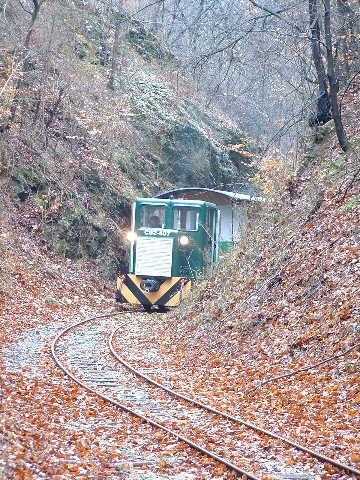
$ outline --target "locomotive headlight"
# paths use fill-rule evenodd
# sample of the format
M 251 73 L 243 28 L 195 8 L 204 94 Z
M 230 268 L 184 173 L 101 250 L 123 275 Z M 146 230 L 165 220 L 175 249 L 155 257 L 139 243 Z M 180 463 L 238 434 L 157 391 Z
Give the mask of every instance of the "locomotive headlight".
M 132 242 L 136 241 L 137 237 L 137 236 L 136 232 L 132 231 L 128 231 L 126 237 L 128 241 Z
M 190 241 L 189 237 L 185 235 L 181 235 L 179 238 L 179 244 L 182 246 L 188 246 L 190 242 Z

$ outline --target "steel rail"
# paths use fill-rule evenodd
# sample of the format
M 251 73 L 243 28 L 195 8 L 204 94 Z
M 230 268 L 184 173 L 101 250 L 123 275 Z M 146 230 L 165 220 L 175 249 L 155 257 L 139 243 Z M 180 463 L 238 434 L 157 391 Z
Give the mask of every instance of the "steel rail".
M 56 353 L 57 344 L 61 338 L 65 336 L 72 330 L 94 320 L 113 317 L 121 313 L 111 313 L 108 314 L 91 317 L 72 324 L 60 332 L 55 338 L 51 344 L 51 354 L 56 365 L 69 377 L 76 383 L 89 392 L 100 397 L 113 405 L 151 425 L 156 428 L 160 429 L 176 439 L 176 440 L 181 441 L 205 455 L 222 464 L 238 474 L 243 476 L 251 480 L 261 480 L 261 478 L 244 470 L 233 463 L 223 458 L 211 451 L 194 442 L 190 439 L 181 435 L 159 423 L 131 409 L 125 405 L 115 400 L 110 397 L 99 392 L 95 389 L 86 385 L 83 381 L 79 379 L 61 362 Z
M 121 327 L 114 329 L 109 338 L 108 343 L 111 352 L 116 359 L 131 372 L 151 384 L 165 391 L 171 395 L 217 415 L 223 418 L 237 423 L 289 445 L 316 458 L 324 463 L 328 463 L 338 468 L 359 478 L 360 478 L 360 471 L 351 466 L 335 460 L 307 447 L 300 444 L 286 437 L 277 434 L 269 430 L 260 427 L 253 423 L 246 420 L 241 417 L 237 417 L 212 407 L 211 406 L 193 398 L 189 397 L 169 388 L 153 379 L 147 375 L 142 373 L 137 369 L 132 366 L 117 353 L 113 344 L 114 337 L 121 328 Z

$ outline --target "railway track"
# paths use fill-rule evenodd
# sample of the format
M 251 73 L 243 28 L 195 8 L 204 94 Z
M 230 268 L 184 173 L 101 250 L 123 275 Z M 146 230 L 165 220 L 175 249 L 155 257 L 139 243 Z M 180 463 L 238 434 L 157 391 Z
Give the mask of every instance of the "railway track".
M 114 339 L 120 332 L 116 319 L 117 314 L 110 313 L 89 318 L 71 325 L 59 333 L 51 345 L 51 351 L 55 362 L 66 374 L 82 387 L 112 404 L 195 449 L 199 452 L 222 464 L 240 476 L 255 480 L 259 480 L 265 476 L 282 479 L 291 478 L 313 478 L 326 472 L 326 465 L 336 470 L 337 474 L 336 478 L 360 478 L 360 472 L 351 466 L 325 456 L 296 442 L 259 427 L 248 421 L 213 408 L 209 405 L 181 394 L 155 381 L 149 376 L 132 367 L 127 361 L 118 354 L 114 346 Z

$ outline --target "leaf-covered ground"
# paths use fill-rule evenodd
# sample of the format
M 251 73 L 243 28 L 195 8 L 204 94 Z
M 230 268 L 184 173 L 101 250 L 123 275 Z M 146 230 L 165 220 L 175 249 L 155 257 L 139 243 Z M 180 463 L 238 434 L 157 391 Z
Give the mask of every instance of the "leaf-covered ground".
M 95 314 L 114 309 L 113 292 L 94 272 L 92 263 L 76 266 L 71 262 L 54 257 L 33 242 L 23 229 L 2 217 L 1 222 L 1 252 L 0 333 L 0 396 L 1 400 L 0 431 L 0 478 L 12 480 L 45 479 L 159 479 L 193 480 L 199 478 L 217 478 L 218 465 L 198 455 L 191 449 L 125 413 L 85 392 L 62 374 L 55 365 L 50 355 L 50 344 L 56 333 L 65 325 Z

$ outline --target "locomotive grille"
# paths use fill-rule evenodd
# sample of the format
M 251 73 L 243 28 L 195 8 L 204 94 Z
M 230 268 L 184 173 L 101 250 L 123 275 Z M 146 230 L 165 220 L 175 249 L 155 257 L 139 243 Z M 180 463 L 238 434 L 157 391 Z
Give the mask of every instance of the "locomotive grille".
M 154 276 L 171 277 L 172 261 L 173 238 L 139 237 L 137 240 L 135 274 L 143 276 Z

